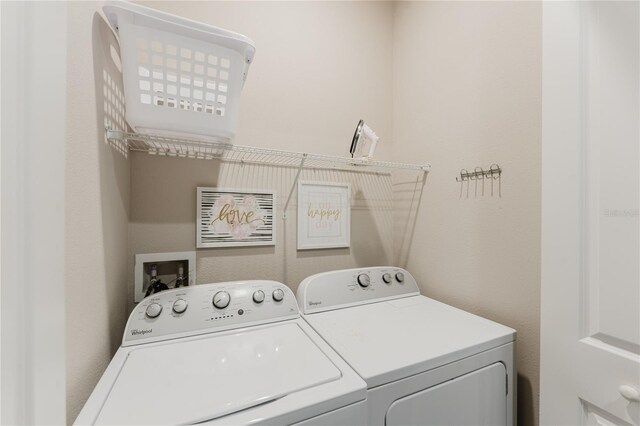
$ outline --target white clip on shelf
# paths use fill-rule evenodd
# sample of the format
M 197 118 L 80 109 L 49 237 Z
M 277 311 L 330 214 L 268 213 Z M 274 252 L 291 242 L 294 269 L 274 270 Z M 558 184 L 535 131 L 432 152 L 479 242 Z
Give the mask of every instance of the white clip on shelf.
M 350 158 L 255 147 L 183 138 L 125 132 L 117 130 L 106 129 L 107 139 L 112 142 L 120 142 L 126 144 L 130 151 L 145 152 L 154 155 L 184 158 L 207 159 L 211 160 L 215 159 L 223 161 L 289 167 L 294 167 L 298 169 L 290 192 L 283 210 L 283 219 L 286 219 L 286 211 L 303 168 L 310 169 L 334 169 L 355 172 L 376 172 L 389 173 L 395 170 L 415 171 L 422 173 L 428 173 L 432 167 L 428 164 L 415 164 Z

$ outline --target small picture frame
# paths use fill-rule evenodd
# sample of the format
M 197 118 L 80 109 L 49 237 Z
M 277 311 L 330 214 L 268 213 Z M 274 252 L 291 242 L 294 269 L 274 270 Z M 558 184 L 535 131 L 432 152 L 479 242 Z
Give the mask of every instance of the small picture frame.
M 351 194 L 351 187 L 349 183 L 341 183 L 310 181 L 299 181 L 298 186 L 298 212 L 297 235 L 297 250 L 340 248 L 350 248 Z
M 275 245 L 276 239 L 276 223 L 274 219 L 276 207 L 276 191 L 216 188 L 208 187 L 197 187 L 197 227 L 196 244 L 197 248 L 210 248 Z

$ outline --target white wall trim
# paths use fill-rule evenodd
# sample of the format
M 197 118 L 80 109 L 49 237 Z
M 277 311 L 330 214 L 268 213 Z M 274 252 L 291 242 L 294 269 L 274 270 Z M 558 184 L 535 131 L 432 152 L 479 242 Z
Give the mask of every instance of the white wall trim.
M 0 299 L 2 316 L 1 331 L 1 371 L 0 420 L 2 424 L 66 424 L 65 401 L 65 352 L 64 207 L 65 181 L 64 177 L 66 134 L 67 6 L 65 2 L 3 2 L 1 6 L 2 54 L 1 73 L 2 89 L 0 170 L 1 222 L 1 276 Z
M 552 2 L 543 4 L 543 65 L 542 142 L 541 251 L 541 337 L 540 376 L 540 424 L 573 424 L 577 422 L 579 412 L 577 400 L 567 400 L 568 393 L 560 385 L 558 355 L 557 351 L 562 347 L 555 329 L 572 320 L 567 311 L 562 317 L 558 317 L 559 303 L 563 304 L 573 296 L 572 288 L 578 280 L 572 267 L 580 252 L 579 235 L 581 224 L 575 223 L 581 219 L 574 215 L 581 205 L 580 180 L 575 178 L 581 174 L 581 142 L 582 120 L 581 113 L 582 81 L 580 77 L 581 31 L 581 20 L 580 5 L 576 2 Z M 571 264 L 563 267 L 562 262 Z

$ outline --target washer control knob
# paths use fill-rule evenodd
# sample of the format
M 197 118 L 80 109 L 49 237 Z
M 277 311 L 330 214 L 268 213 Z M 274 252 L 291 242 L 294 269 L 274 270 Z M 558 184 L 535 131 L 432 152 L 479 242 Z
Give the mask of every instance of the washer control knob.
M 162 307 L 163 306 L 158 303 L 151 303 L 151 304 L 147 306 L 145 313 L 147 317 L 151 318 L 155 318 L 159 316 L 162 311 Z
M 404 282 L 405 278 L 404 273 L 402 272 L 397 272 L 395 275 L 396 280 L 401 283 Z
M 173 304 L 172 310 L 177 314 L 181 314 L 185 312 L 187 308 L 188 304 L 186 300 L 182 299 L 177 299 Z
M 391 274 L 387 273 L 384 273 L 382 277 L 383 281 L 387 284 L 391 283 L 392 279 L 392 278 Z
M 283 300 L 284 296 L 284 291 L 281 289 L 275 289 L 272 294 L 273 300 L 277 302 L 279 302 Z
M 362 287 L 365 288 L 369 286 L 370 284 L 370 278 L 368 274 L 363 274 L 365 273 L 358 275 L 357 280 L 358 284 Z
M 265 298 L 265 295 L 263 291 L 262 290 L 258 290 L 253 293 L 253 300 L 254 302 L 259 304 L 263 302 Z
M 214 306 L 215 307 L 219 309 L 223 309 L 227 307 L 229 305 L 230 301 L 230 296 L 228 292 L 224 291 L 219 291 L 213 296 L 213 300 L 212 302 Z

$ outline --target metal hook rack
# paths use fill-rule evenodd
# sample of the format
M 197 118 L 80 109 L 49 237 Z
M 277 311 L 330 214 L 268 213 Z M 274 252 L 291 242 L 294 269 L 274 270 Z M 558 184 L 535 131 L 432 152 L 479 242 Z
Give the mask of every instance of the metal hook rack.
M 481 167 L 476 167 L 473 172 L 470 172 L 466 169 L 460 169 L 460 176 L 456 177 L 456 181 L 460 182 L 479 179 L 499 179 L 501 175 L 502 171 L 501 167 L 497 164 L 493 163 L 489 169 L 485 170 Z

